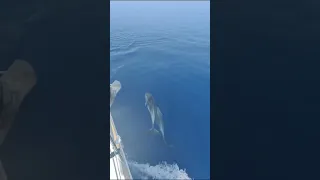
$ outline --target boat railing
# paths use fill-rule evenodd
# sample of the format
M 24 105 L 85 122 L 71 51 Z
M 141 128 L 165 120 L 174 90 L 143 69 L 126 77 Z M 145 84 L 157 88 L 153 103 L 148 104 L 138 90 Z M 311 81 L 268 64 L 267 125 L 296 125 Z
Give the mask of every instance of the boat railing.
M 125 179 L 132 179 L 132 178 L 128 164 L 124 153 L 123 148 L 121 141 L 121 139 L 116 130 L 116 128 L 112 117 L 110 113 L 110 141 L 111 145 L 110 154 L 110 161 L 112 160 L 115 166 L 117 166 L 116 169 L 116 171 L 120 171 L 115 173 L 118 174 L 120 172 Z M 122 179 L 120 177 L 122 176 L 118 175 L 117 175 L 118 179 Z M 117 158 L 117 162 L 115 163 L 114 157 L 115 158 Z

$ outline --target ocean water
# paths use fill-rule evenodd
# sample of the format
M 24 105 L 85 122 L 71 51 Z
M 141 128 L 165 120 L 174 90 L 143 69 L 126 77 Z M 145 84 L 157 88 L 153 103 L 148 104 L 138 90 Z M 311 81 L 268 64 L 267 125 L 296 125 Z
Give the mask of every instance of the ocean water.
M 119 2 L 111 1 L 111 25 L 110 34 L 111 70 L 110 81 L 119 80 L 123 86 L 118 94 L 112 107 L 111 112 L 124 146 L 134 178 L 153 178 L 157 179 L 172 178 L 183 178 L 208 179 L 210 175 L 210 12 L 209 1 L 194 2 L 188 1 L 173 2 L 167 1 L 161 2 L 135 1 Z M 159 136 L 150 135 L 148 131 L 151 127 L 151 119 L 148 111 L 144 104 L 144 95 L 148 91 L 154 96 L 156 103 L 163 113 L 164 127 L 166 141 L 175 147 L 168 148 Z

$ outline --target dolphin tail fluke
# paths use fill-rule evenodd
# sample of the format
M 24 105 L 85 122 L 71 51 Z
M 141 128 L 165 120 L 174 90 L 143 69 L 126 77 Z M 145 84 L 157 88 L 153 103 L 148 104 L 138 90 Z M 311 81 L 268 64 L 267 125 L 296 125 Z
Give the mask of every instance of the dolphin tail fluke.
M 172 148 L 174 148 L 174 146 L 169 144 L 165 143 L 167 147 Z
M 149 129 L 149 132 L 153 134 L 157 134 L 156 135 L 160 134 L 159 131 L 154 128 L 150 128 L 152 129 Z
M 172 145 L 168 145 L 169 148 L 174 148 L 174 146 Z
M 166 145 L 167 146 L 170 148 L 173 148 L 174 146 L 167 143 L 165 139 L 163 137 L 164 142 Z

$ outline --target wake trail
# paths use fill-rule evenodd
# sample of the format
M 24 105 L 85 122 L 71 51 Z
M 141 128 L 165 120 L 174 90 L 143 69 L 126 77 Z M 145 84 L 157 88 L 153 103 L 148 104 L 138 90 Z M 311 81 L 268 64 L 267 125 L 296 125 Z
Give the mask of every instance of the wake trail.
M 168 164 L 165 162 L 163 162 L 159 164 L 153 166 L 147 163 L 140 163 L 133 161 L 128 161 L 128 164 L 130 168 L 133 178 L 134 179 L 157 179 L 155 180 L 172 179 L 190 180 L 193 179 L 189 177 L 185 169 L 184 170 L 179 168 L 177 164 Z

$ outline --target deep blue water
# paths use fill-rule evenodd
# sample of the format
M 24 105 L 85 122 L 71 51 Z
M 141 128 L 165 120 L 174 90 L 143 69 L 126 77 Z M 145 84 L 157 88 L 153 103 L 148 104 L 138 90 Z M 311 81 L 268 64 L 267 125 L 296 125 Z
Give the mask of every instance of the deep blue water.
M 181 169 L 185 169 L 190 178 L 210 178 L 210 172 L 210 11 L 209 2 L 112 2 L 111 3 L 110 49 L 111 53 L 111 81 L 118 80 L 122 83 L 122 88 L 117 96 L 111 111 L 120 135 L 124 144 L 124 149 L 129 159 L 139 163 L 147 163 L 155 165 L 163 161 L 171 164 L 176 162 Z M 144 92 L 150 92 L 154 97 L 164 116 L 165 134 L 167 142 L 174 145 L 174 149 L 168 149 L 163 143 L 159 137 L 149 135 L 148 131 L 151 127 L 151 121 L 149 113 L 144 104 Z

